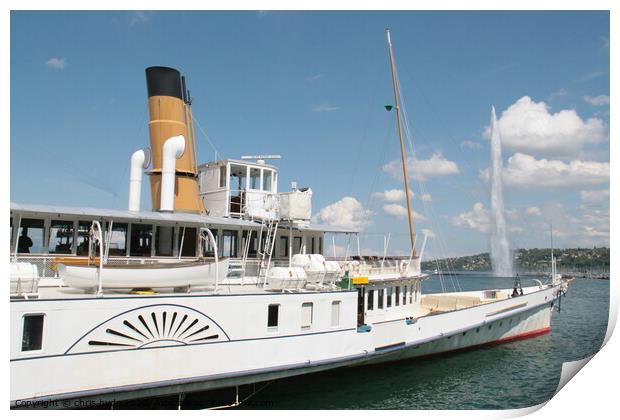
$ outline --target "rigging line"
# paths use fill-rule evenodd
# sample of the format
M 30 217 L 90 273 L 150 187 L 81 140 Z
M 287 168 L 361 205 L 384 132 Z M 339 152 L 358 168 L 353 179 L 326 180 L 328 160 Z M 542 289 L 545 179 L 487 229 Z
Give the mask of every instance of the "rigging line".
M 218 156 L 222 156 L 217 149 L 203 128 L 198 120 L 195 116 L 193 116 L 193 120 L 196 124 L 198 126 L 199 130 L 203 135 L 209 144 L 213 149 L 215 153 L 215 159 L 213 160 L 217 161 L 218 160 Z
M 413 137 L 406 108 L 404 104 L 405 100 L 404 99 L 405 97 L 401 89 L 400 83 L 397 84 L 401 100 L 401 109 L 402 117 L 409 148 L 413 159 L 415 160 L 416 158 L 415 150 L 413 144 Z M 435 223 L 434 210 L 433 212 L 432 204 L 428 204 L 423 201 L 423 204 L 425 211 L 429 216 L 432 226 L 438 233 L 438 239 L 440 251 L 446 255 L 447 255 L 447 248 L 443 240 L 439 234 L 440 232 Z M 449 262 L 446 262 L 446 266 L 449 278 L 455 291 L 457 288 L 462 291 L 458 277 L 456 279 L 456 286 L 454 280 L 453 270 Z M 414 182 L 418 184 L 420 188 L 420 192 L 424 195 L 426 192 L 425 183 L 420 179 L 414 178 Z M 396 74 L 397 82 L 399 82 L 399 77 L 397 72 Z M 440 270 L 440 279 L 443 275 Z

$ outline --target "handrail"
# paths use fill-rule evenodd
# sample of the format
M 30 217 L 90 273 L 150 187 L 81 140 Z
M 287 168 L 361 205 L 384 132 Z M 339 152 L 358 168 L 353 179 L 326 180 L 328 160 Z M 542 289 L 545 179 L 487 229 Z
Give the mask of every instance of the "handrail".
M 104 247 L 102 239 L 103 235 L 101 226 L 98 220 L 93 220 L 91 226 L 91 230 L 93 233 L 93 239 L 99 242 L 99 267 L 97 277 L 98 275 L 98 285 L 97 296 L 102 296 L 102 276 L 104 255 L 103 250 Z M 89 248 L 89 259 L 92 245 L 94 241 L 91 241 Z
M 213 247 L 214 252 L 215 264 L 215 287 L 214 291 L 217 291 L 219 278 L 219 265 L 218 252 L 217 243 L 210 229 L 204 227 L 200 228 L 200 232 L 201 238 L 205 232 L 206 232 L 210 240 Z

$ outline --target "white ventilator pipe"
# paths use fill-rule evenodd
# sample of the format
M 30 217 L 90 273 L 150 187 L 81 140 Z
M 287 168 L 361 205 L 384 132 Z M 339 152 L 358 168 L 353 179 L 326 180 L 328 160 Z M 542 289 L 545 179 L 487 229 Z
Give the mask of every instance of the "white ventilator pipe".
M 181 135 L 172 137 L 165 141 L 163 148 L 163 158 L 161 184 L 161 192 L 160 211 L 172 212 L 174 208 L 175 175 L 176 169 L 176 159 L 179 159 L 183 154 L 185 150 L 185 138 Z
M 129 198 L 128 203 L 128 210 L 137 212 L 140 211 L 141 187 L 143 171 L 148 165 L 147 158 L 147 154 L 143 148 L 134 152 L 131 157 L 130 164 Z

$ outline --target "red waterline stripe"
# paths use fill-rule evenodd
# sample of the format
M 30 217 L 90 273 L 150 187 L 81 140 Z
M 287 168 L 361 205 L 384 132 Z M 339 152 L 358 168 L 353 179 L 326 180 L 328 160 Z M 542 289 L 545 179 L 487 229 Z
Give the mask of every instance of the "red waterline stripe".
M 488 344 L 498 344 L 525 339 L 541 335 L 551 332 L 551 327 L 546 327 L 539 329 L 530 331 L 512 336 L 503 338 Z

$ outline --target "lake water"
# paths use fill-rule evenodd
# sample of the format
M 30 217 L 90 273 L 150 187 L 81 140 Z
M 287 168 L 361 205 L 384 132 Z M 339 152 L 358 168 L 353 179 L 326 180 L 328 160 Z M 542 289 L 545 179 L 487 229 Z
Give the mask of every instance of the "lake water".
M 561 311 L 552 313 L 552 333 L 535 338 L 428 359 L 418 359 L 368 367 L 346 368 L 276 381 L 269 384 L 238 408 L 244 409 L 500 409 L 528 407 L 546 401 L 552 397 L 558 385 L 562 362 L 586 358 L 599 350 L 607 328 L 609 302 L 609 280 L 576 279 L 561 302 Z M 513 279 L 493 277 L 487 273 L 468 274 L 443 279 L 445 291 L 453 291 L 453 287 L 468 290 L 512 287 Z M 183 409 L 199 409 L 232 402 L 235 394 L 230 389 L 215 392 L 188 394 L 183 403 Z M 120 403 L 116 408 L 175 408 L 178 402 L 176 397 Z M 441 282 L 437 276 L 432 276 L 423 284 L 423 293 L 442 292 Z M 241 399 L 265 384 L 241 387 Z M 523 286 L 533 285 L 531 278 L 522 277 Z

